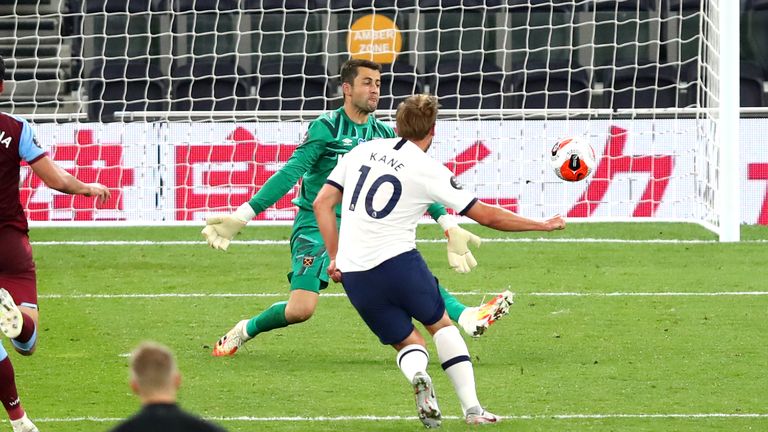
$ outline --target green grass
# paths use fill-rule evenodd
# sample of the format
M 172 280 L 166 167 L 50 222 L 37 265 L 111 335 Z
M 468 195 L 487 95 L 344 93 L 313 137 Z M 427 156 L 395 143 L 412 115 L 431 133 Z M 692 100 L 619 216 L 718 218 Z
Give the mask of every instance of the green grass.
M 443 284 L 456 293 L 497 292 L 508 287 L 518 294 L 511 314 L 480 339 L 467 341 L 473 357 L 479 397 L 490 410 L 512 418 L 490 429 L 497 431 L 707 431 L 768 430 L 768 417 L 619 417 L 615 415 L 768 413 L 765 403 L 768 320 L 768 296 L 738 296 L 598 295 L 608 293 L 699 293 L 768 291 L 767 243 L 641 243 L 487 242 L 474 253 L 480 264 L 470 275 L 458 275 L 447 268 L 443 243 L 420 243 L 419 248 Z M 179 402 L 187 409 L 208 417 L 269 417 L 414 416 L 411 391 L 394 362 L 394 350 L 379 345 L 344 297 L 322 297 L 316 315 L 309 322 L 259 336 L 232 358 L 211 358 L 211 345 L 238 320 L 258 313 L 287 293 L 288 246 L 233 244 L 228 252 L 213 251 L 202 243 L 186 245 L 33 245 L 38 268 L 41 315 L 40 342 L 36 355 L 24 359 L 12 352 L 21 398 L 32 419 L 123 418 L 133 413 L 139 405 L 128 389 L 127 353 L 141 340 L 154 339 L 174 348 L 184 378 Z M 668 224 L 572 224 L 565 232 L 527 237 L 712 240 L 715 236 L 695 226 Z M 200 240 L 198 227 L 163 228 L 32 229 L 32 242 L 79 240 Z M 231 431 L 334 431 L 345 430 L 422 431 L 418 420 L 262 421 L 220 421 Z M 129 293 L 274 293 L 275 297 L 237 297 L 81 298 L 74 294 L 125 294 Z M 459 404 L 432 351 L 431 370 L 445 416 L 459 416 Z M 41 421 L 41 431 L 108 430 L 113 421 Z M 241 239 L 288 239 L 288 227 L 249 227 Z M 744 227 L 744 240 L 768 240 L 767 227 Z M 436 225 L 419 228 L 420 238 L 441 238 Z M 447 419 L 443 431 L 468 431 L 459 419 Z M 487 238 L 521 237 L 469 227 Z M 482 294 L 459 295 L 466 304 L 478 304 Z M 543 296 L 560 292 L 591 294 L 579 296 Z M 340 286 L 330 286 L 328 293 L 342 293 Z M 582 414 L 590 418 L 555 417 Z

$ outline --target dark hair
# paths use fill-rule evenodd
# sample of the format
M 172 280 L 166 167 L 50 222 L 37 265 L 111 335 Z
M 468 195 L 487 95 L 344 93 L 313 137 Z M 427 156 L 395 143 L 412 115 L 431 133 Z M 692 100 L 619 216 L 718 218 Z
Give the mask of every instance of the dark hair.
M 1 83 L 4 79 L 5 71 L 5 66 L 4 61 L 2 56 L 0 56 L 0 81 Z
M 436 97 L 428 94 L 418 94 L 409 97 L 399 104 L 396 113 L 396 124 L 398 133 L 401 137 L 413 140 L 420 140 L 426 137 L 435 124 L 438 112 L 440 106 Z
M 352 85 L 358 73 L 358 68 L 363 67 L 381 72 L 381 64 L 365 59 L 349 59 L 342 65 L 340 73 L 342 83 L 348 83 Z

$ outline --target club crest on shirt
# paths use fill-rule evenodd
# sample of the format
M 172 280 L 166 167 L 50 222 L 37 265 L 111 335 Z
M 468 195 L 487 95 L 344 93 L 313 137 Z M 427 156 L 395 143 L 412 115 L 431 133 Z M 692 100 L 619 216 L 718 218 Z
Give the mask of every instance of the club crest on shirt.
M 305 267 L 309 267 L 313 265 L 315 258 L 314 256 L 307 256 L 303 257 L 303 266 Z
M 463 185 L 459 182 L 455 176 L 452 176 L 450 179 L 451 186 L 456 189 L 460 190 L 463 189 Z

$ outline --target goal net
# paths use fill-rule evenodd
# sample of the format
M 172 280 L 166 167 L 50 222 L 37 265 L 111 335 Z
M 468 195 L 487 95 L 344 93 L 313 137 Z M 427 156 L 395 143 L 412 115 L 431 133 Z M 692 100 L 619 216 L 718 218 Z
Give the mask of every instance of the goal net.
M 721 80 L 724 54 L 737 47 L 719 32 L 721 15 L 731 2 L 709 1 L 465 1 L 283 0 L 39 1 L 15 0 L 0 6 L 0 53 L 6 60 L 6 87 L 0 109 L 29 119 L 39 139 L 56 161 L 84 181 L 100 181 L 112 189 L 113 199 L 98 209 L 91 199 L 56 194 L 24 170 L 21 195 L 31 220 L 52 223 L 178 224 L 199 222 L 207 215 L 231 211 L 253 195 L 288 158 L 302 139 L 309 122 L 321 112 L 342 106 L 338 69 L 349 56 L 374 59 L 384 65 L 378 116 L 391 121 L 392 110 L 409 93 L 428 92 L 438 95 L 443 106 L 432 155 L 447 164 L 478 197 L 533 218 L 558 213 L 590 221 L 682 221 L 698 223 L 721 234 L 726 223 L 740 224 L 738 200 L 735 210 L 721 200 L 724 186 L 730 185 L 729 151 L 738 161 L 738 146 L 724 147 L 721 88 L 739 89 Z M 595 148 L 599 160 L 589 180 L 567 184 L 556 177 L 549 165 L 550 148 L 559 138 L 581 136 Z M 293 191 L 257 218 L 266 223 L 288 222 L 294 217 Z

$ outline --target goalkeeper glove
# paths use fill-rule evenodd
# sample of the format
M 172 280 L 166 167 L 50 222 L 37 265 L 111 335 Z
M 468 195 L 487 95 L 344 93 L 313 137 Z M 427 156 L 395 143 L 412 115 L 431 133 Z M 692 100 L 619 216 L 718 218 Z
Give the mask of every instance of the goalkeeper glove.
M 457 272 L 462 273 L 467 273 L 478 264 L 469 248 L 469 244 L 479 247 L 481 243 L 480 237 L 458 226 L 454 218 L 448 215 L 444 215 L 437 219 L 445 231 L 444 232 L 448 239 L 447 252 L 449 265 Z
M 201 233 L 211 247 L 215 249 L 227 250 L 231 241 L 241 230 L 247 223 L 251 219 L 255 216 L 255 213 L 247 202 L 242 205 L 231 215 L 212 217 L 206 218 L 206 224 Z

